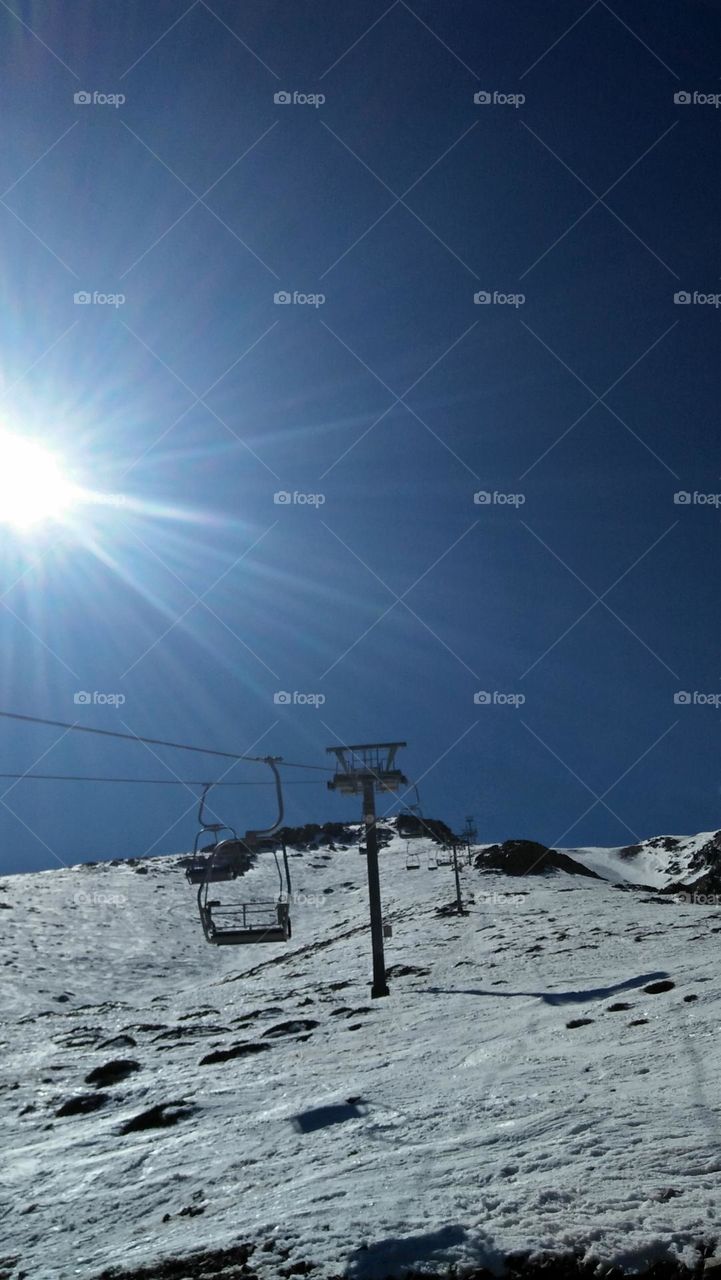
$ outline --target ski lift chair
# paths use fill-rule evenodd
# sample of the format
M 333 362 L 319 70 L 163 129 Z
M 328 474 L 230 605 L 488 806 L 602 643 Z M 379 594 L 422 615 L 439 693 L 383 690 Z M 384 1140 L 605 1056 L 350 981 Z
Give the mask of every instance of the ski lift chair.
M 207 794 L 213 784 L 204 784 L 198 814 L 199 829 L 195 837 L 192 860 L 186 869 L 186 877 L 191 884 L 201 884 L 208 878 L 214 881 L 230 880 L 235 878 L 242 869 L 243 861 L 242 857 L 243 847 L 234 828 L 222 823 L 208 823 L 204 815 Z M 225 846 L 223 856 L 213 859 L 212 855 L 219 849 L 218 835 L 223 831 L 229 831 L 233 838 L 220 842 Z M 200 840 L 209 832 L 213 838 L 211 845 L 199 849 Z
M 415 851 L 411 851 L 410 845 L 407 841 L 406 848 L 406 870 L 415 870 L 420 869 L 420 859 L 418 855 Z
M 198 889 L 198 906 L 201 923 L 206 940 L 216 945 L 242 945 L 254 943 L 287 942 L 291 936 L 290 902 L 291 898 L 291 882 L 286 847 L 283 840 L 282 848 L 284 876 L 279 863 L 276 849 L 272 850 L 279 879 L 279 890 L 276 898 L 234 902 L 208 898 L 208 888 L 213 879 L 213 864 L 218 860 L 222 862 L 228 845 L 240 846 L 248 852 L 257 849 L 261 842 L 280 828 L 283 818 L 283 802 L 280 778 L 274 758 L 269 757 L 265 760 L 274 774 L 278 807 L 278 815 L 274 824 L 266 830 L 247 832 L 244 841 L 232 840 L 220 842 L 211 853 L 205 877 Z

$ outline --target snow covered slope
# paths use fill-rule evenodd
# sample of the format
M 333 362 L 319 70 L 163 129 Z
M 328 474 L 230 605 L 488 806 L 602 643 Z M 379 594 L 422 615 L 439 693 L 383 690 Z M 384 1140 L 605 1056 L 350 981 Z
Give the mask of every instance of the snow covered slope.
M 690 884 L 707 872 L 721 870 L 721 832 L 706 832 L 691 836 L 657 836 L 635 845 L 610 849 L 602 848 L 565 849 L 564 852 L 604 878 L 614 882 L 627 882 L 660 888 L 681 882 Z
M 675 902 L 565 873 L 523 880 L 462 868 L 463 893 L 474 896 L 467 917 L 436 914 L 454 895 L 452 867 L 427 870 L 430 842 L 414 839 L 422 868 L 405 870 L 405 843 L 396 836 L 380 855 L 384 908 L 394 934 L 385 944 L 391 996 L 371 1002 L 365 859 L 355 846 L 294 856 L 293 939 L 286 947 L 214 948 L 205 943 L 178 858 L 7 877 L 0 885 L 2 1033 L 0 1119 L 7 1154 L 2 1169 L 0 1274 L 37 1280 L 93 1280 L 110 1267 L 154 1269 L 163 1259 L 250 1242 L 252 1272 L 269 1280 L 311 1263 L 315 1280 L 341 1274 L 367 1280 L 412 1266 L 430 1271 L 450 1263 L 501 1267 L 509 1250 L 579 1251 L 587 1258 L 638 1266 L 669 1255 L 692 1262 L 700 1242 L 715 1237 L 721 1155 L 718 945 L 721 909 Z M 268 896 L 267 856 L 242 881 L 242 891 Z

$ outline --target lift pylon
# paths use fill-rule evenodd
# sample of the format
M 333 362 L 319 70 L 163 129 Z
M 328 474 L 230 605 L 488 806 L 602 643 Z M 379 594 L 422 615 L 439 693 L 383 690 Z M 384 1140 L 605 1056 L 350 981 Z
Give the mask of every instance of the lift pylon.
M 360 744 L 329 747 L 327 752 L 336 755 L 337 769 L 333 779 L 328 782 L 328 788 L 346 794 L 361 794 L 363 798 L 363 818 L 366 829 L 366 840 L 373 969 L 372 998 L 379 998 L 389 994 L 386 978 L 384 952 L 384 936 L 379 877 L 375 798 L 376 791 L 394 791 L 407 783 L 407 779 L 395 765 L 395 757 L 398 749 L 407 745 L 403 742 Z

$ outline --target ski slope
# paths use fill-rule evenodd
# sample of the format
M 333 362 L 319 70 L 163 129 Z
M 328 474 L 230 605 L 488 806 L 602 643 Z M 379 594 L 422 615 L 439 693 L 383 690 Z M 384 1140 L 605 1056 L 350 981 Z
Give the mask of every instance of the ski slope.
M 718 946 L 721 912 L 561 873 L 511 879 L 462 866 L 463 893 L 472 900 L 467 917 L 436 914 L 455 895 L 452 867 L 427 870 L 430 841 L 414 840 L 422 869 L 405 871 L 405 841 L 395 836 L 380 856 L 384 913 L 394 929 L 385 946 L 391 996 L 372 1002 L 365 861 L 356 847 L 291 856 L 294 881 L 293 936 L 290 944 L 216 949 L 205 942 L 178 858 L 146 859 L 140 866 L 107 864 L 5 878 L 0 884 L 2 1035 L 0 1114 L 6 1152 L 0 1189 L 1 1272 L 14 1280 L 94 1280 L 110 1267 L 133 1269 L 206 1249 L 251 1242 L 253 1273 L 274 1280 L 285 1269 L 312 1263 L 315 1280 L 341 1275 L 372 1280 L 412 1266 L 423 1272 L 485 1265 L 500 1275 L 509 1252 L 568 1253 L 640 1270 L 659 1257 L 696 1262 L 700 1243 L 716 1237 L 721 1156 Z M 105 1105 L 87 1114 L 56 1115 L 64 1103 L 99 1091 L 85 1076 L 116 1058 L 138 1064 L 124 1079 L 100 1087 Z M 242 879 L 242 892 L 265 897 L 275 884 L 267 855 Z M 123 1123 L 164 1104 L 165 1126 L 121 1132 Z M 231 1050 L 238 1055 L 201 1064 L 203 1058 Z

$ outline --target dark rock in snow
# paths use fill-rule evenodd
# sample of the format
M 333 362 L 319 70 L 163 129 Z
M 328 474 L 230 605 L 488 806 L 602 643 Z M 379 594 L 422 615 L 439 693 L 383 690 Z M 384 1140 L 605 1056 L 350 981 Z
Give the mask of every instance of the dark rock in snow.
M 567 855 L 530 840 L 510 840 L 499 845 L 495 845 L 477 855 L 474 861 L 475 867 L 482 871 L 493 871 L 515 876 L 526 875 L 542 875 L 556 871 L 598 879 L 602 878 Z
M 298 1019 L 279 1024 L 266 1030 L 263 1034 L 265 1038 L 281 1037 L 287 1035 L 295 1035 L 307 1031 L 311 1031 L 320 1024 L 315 1020 L 307 1019 Z
M 387 968 L 386 973 L 388 978 L 395 978 L 405 976 L 426 976 L 430 974 L 430 969 L 418 966 L 399 964 L 394 964 Z
M 227 1276 L 230 1280 L 244 1275 L 250 1280 L 256 1274 L 247 1267 L 255 1248 L 254 1244 L 241 1244 L 227 1248 L 204 1250 L 180 1257 L 165 1259 L 147 1265 L 128 1269 L 112 1267 L 95 1276 L 92 1280 L 212 1280 Z M 170 1221 L 170 1214 L 164 1220 Z
M 197 1109 L 193 1104 L 189 1104 L 184 1100 L 158 1104 L 122 1123 L 119 1131 L 124 1134 L 155 1128 L 172 1127 L 180 1121 L 190 1117 Z
M 92 1070 L 85 1078 L 85 1082 L 99 1086 L 105 1086 L 114 1084 L 124 1079 L 129 1075 L 140 1070 L 140 1064 L 134 1060 L 117 1059 L 108 1062 Z
M 56 1117 L 63 1117 L 86 1114 L 97 1110 L 105 1106 L 110 1100 L 110 1095 L 101 1093 L 79 1095 L 66 1101 L 55 1113 Z
M 199 1065 L 206 1065 L 249 1056 L 268 1050 L 270 1046 L 252 1043 L 238 1043 L 226 1049 L 220 1049 L 204 1056 L 200 1061 Z

